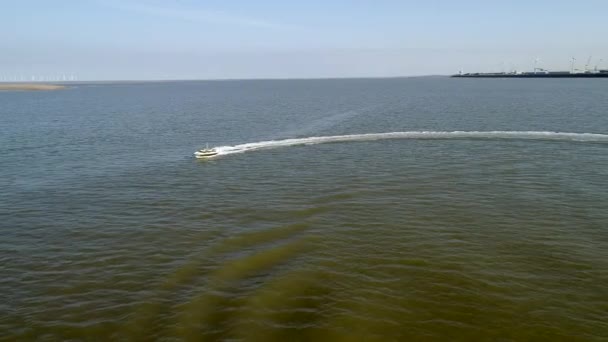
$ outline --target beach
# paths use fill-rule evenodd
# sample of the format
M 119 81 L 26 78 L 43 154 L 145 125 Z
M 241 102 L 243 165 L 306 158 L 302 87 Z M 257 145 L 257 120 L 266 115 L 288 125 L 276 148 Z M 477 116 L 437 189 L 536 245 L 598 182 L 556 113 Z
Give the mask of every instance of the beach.
M 49 84 L 15 83 L 0 83 L 0 91 L 10 91 L 14 90 L 21 91 L 30 91 L 51 90 L 57 90 L 64 89 L 67 87 L 62 85 Z

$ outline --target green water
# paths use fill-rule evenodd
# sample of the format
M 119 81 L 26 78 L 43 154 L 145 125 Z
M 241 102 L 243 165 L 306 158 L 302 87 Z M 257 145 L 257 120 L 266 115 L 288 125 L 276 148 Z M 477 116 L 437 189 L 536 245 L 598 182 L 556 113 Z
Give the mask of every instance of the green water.
M 607 82 L 539 80 L 493 80 L 399 79 L 393 80 L 259 81 L 170 83 L 86 86 L 50 93 L 2 93 L 0 112 L 8 120 L 0 140 L 3 154 L 1 211 L 0 272 L 0 338 L 7 340 L 77 340 L 408 341 L 412 340 L 571 341 L 600 341 L 608 338 L 608 136 L 607 99 L 599 95 L 608 89 Z M 262 149 L 243 150 L 208 161 L 194 160 L 191 152 L 205 145 L 233 145 L 283 139 L 399 131 L 510 131 L 513 135 L 453 133 L 429 138 L 407 135 L 398 138 L 366 140 L 358 136 L 331 143 L 315 139 L 293 146 L 261 143 Z M 525 133 L 532 130 L 600 134 L 593 137 Z

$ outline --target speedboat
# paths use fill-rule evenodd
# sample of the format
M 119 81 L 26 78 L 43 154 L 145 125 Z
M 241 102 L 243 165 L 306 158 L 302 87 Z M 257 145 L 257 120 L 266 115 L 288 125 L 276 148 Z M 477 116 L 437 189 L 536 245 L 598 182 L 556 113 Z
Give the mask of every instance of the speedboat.
M 206 148 L 198 150 L 194 154 L 196 158 L 207 158 L 215 156 L 219 153 L 218 152 L 217 150 L 213 148 L 209 148 L 207 145 Z

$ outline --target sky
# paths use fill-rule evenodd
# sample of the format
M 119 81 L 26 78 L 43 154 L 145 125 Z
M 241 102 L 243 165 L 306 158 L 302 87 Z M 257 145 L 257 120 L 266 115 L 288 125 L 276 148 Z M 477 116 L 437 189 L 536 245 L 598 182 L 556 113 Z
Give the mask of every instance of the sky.
M 576 66 L 582 69 L 591 56 L 590 69 L 598 64 L 608 70 L 608 1 L 602 0 L 526 0 L 497 1 L 485 0 L 322 0 L 293 1 L 266 0 L 0 0 L 0 80 L 40 80 L 62 78 L 82 80 L 140 80 L 367 77 L 390 77 L 450 74 L 460 71 L 475 72 L 533 69 L 536 58 L 541 68 L 568 70 L 572 56 L 576 58 Z

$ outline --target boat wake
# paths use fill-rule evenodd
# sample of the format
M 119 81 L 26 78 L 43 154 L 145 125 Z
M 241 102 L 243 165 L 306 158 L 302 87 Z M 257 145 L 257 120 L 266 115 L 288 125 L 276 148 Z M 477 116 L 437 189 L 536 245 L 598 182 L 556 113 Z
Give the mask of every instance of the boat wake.
M 369 141 L 391 139 L 414 139 L 418 140 L 425 139 L 486 139 L 509 140 L 531 140 L 554 141 L 591 142 L 603 142 L 608 143 L 608 134 L 582 133 L 572 133 L 541 131 L 408 131 L 402 132 L 375 133 L 312 137 L 265 141 L 260 142 L 248 143 L 231 146 L 220 146 L 215 148 L 218 156 L 227 155 L 259 150 L 293 146 L 343 142 Z

